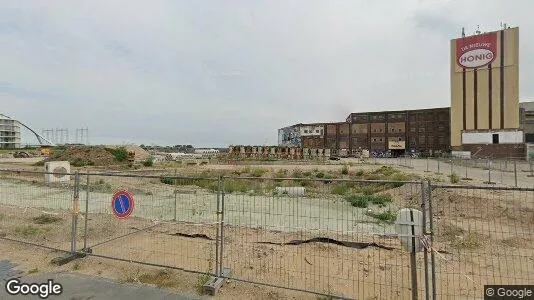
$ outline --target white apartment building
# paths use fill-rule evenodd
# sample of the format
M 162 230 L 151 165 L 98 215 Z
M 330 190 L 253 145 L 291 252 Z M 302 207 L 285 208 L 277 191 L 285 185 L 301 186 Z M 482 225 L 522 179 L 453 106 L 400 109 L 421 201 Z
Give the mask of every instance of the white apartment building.
M 0 115 L 0 148 L 21 148 L 21 142 L 20 125 L 18 121 Z

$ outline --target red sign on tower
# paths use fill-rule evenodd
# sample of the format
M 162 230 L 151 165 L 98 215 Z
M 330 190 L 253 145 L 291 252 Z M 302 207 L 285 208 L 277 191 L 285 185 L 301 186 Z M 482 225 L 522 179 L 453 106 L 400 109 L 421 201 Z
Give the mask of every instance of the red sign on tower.
M 465 68 L 477 68 L 485 66 L 493 62 L 497 54 L 497 35 L 494 31 L 490 33 L 476 35 L 459 39 L 456 42 L 456 60 L 459 66 Z

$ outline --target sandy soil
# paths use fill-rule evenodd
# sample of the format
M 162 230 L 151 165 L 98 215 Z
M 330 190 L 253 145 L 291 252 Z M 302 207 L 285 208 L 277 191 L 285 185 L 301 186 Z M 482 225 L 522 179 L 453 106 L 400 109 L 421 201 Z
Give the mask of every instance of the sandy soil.
M 224 266 L 232 268 L 233 276 L 239 279 L 366 299 L 410 299 L 410 280 L 409 257 L 392 234 L 392 225 L 377 223 L 367 217 L 364 210 L 351 207 L 334 197 L 295 199 L 245 195 L 228 195 L 224 248 Z M 481 298 L 484 284 L 517 284 L 534 282 L 534 192 L 451 189 L 436 189 L 433 193 L 433 205 L 435 238 L 433 248 L 436 259 L 437 287 L 439 299 Z M 87 245 L 95 254 L 208 272 L 214 268 L 216 207 L 213 194 L 199 193 L 196 189 L 185 186 L 179 188 L 177 222 L 173 222 L 175 189 L 162 184 L 156 179 L 121 179 L 95 176 L 91 181 L 98 187 L 89 194 L 94 204 L 89 205 Z M 66 250 L 70 248 L 70 214 L 72 186 L 42 186 L 41 175 L 19 175 L 18 181 L 0 180 L 0 232 L 10 238 L 34 242 Z M 93 257 L 89 257 L 60 268 L 127 281 L 149 282 L 157 274 L 166 278 L 166 287 L 187 291 L 195 290 L 202 276 L 176 271 L 160 275 L 158 269 Z M 313 296 L 233 281 L 224 286 L 219 297 L 230 299 L 241 298 L 286 299 L 313 299 Z M 45 271 L 56 269 L 47 262 L 56 254 L 0 240 L 0 254 L 22 264 L 26 271 L 36 268 Z M 119 221 L 109 214 L 109 198 L 113 190 L 120 187 L 136 188 L 137 214 L 125 221 Z M 395 201 L 385 208 L 418 207 L 421 194 L 417 187 L 407 185 L 390 191 Z M 275 244 L 319 236 L 354 242 L 373 242 L 391 249 L 371 247 L 360 249 L 325 243 L 312 243 L 296 245 Z M 417 253 L 419 295 L 423 297 L 423 253 Z M 34 218 L 43 214 L 56 216 L 61 220 L 50 224 L 35 224 Z M 85 216 L 80 216 L 76 248 L 82 249 Z M 183 234 L 202 234 L 211 239 L 187 237 Z M 338 171 L 341 166 L 310 166 L 309 168 L 333 168 Z M 260 166 L 275 170 L 289 166 Z M 85 191 L 80 194 L 83 208 Z
M 225 229 L 224 254 L 224 266 L 232 269 L 234 277 L 259 283 L 263 282 L 284 287 L 305 289 L 364 299 L 410 299 L 409 256 L 400 246 L 397 238 L 371 235 L 367 232 L 335 233 L 323 233 L 322 236 L 344 241 L 373 242 L 391 249 L 372 247 L 360 249 L 325 243 L 312 243 L 296 245 L 282 245 L 276 244 L 298 239 L 303 240 L 318 236 L 308 231 L 288 232 L 228 225 Z M 532 238 L 534 215 L 532 196 L 507 192 L 480 191 L 464 193 L 448 190 L 436 190 L 434 200 L 436 267 L 439 298 L 451 299 L 480 297 L 483 284 L 516 284 L 534 281 L 534 244 Z M 177 222 L 155 222 L 139 218 L 119 221 L 109 214 L 89 214 L 88 245 L 94 254 L 208 272 L 216 266 L 214 259 L 216 230 L 214 225 Z M 42 211 L 2 205 L 0 226 L 2 233 L 9 238 L 24 240 L 69 250 L 70 214 L 66 212 L 54 212 L 60 220 L 49 224 L 35 224 L 33 218 L 43 215 Z M 71 268 L 86 273 L 127 281 L 147 281 L 147 276 L 157 271 L 137 265 L 90 257 L 60 268 Z M 2 256 L 22 262 L 24 269 L 56 270 L 47 263 L 56 253 L 45 252 L 2 241 Z M 220 297 L 226 298 L 261 295 L 264 299 L 299 298 L 314 298 L 308 295 L 257 287 L 247 284 L 234 282 L 223 288 Z M 173 271 L 179 283 L 170 284 L 171 288 L 187 291 L 198 284 L 199 276 Z M 423 288 L 423 256 L 420 252 L 417 256 L 419 279 L 419 290 Z M 77 241 L 79 250 L 83 244 L 84 221 L 81 217 Z M 186 237 L 195 234 L 207 237 Z M 27 253 L 41 253 L 32 256 Z

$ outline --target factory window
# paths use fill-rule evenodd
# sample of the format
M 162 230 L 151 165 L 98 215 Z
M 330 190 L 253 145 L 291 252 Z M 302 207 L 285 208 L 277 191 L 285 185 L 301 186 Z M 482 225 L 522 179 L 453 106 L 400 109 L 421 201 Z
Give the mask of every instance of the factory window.
M 373 138 L 372 141 L 375 142 L 376 142 L 376 138 Z
M 382 129 L 379 129 L 380 132 L 382 132 Z
M 304 133 L 308 133 L 308 130 L 304 130 Z
M 499 144 L 499 134 L 492 134 L 492 138 L 493 144 Z
M 391 132 L 395 132 L 395 129 L 393 128 L 392 127 Z
M 319 130 L 316 130 L 316 133 L 319 133 Z
M 423 127 L 419 127 L 419 132 L 424 132 L 425 130 L 425 128 Z
M 384 140 L 381 138 L 378 140 L 381 142 Z
M 402 137 L 401 139 L 399 136 L 398 141 L 402 141 Z

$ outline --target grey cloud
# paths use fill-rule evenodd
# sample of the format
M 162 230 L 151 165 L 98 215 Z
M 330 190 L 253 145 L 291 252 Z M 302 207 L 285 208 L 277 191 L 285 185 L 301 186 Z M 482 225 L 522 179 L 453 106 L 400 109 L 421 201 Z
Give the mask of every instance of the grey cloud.
M 76 2 L 61 0 L 33 3 L 5 0 L 0 5 L 0 81 L 13 88 L 0 88 L 0 106 L 10 114 L 23 119 L 38 129 L 44 128 L 88 126 L 94 142 L 190 143 L 202 146 L 225 146 L 232 143 L 260 144 L 277 142 L 277 128 L 299 122 L 342 121 L 352 111 L 413 108 L 445 106 L 449 104 L 449 39 L 458 35 L 462 25 L 472 29 L 478 23 L 493 30 L 503 18 L 521 27 L 521 49 L 523 66 L 532 61 L 528 54 L 534 47 L 528 37 L 534 26 L 527 13 L 533 5 L 525 1 L 512 5 L 497 1 L 279 1 L 202 1 L 96 1 Z M 534 95 L 534 87 L 527 82 L 534 74 L 530 69 L 522 68 L 521 97 Z M 474 16 L 474 6 L 481 12 Z

